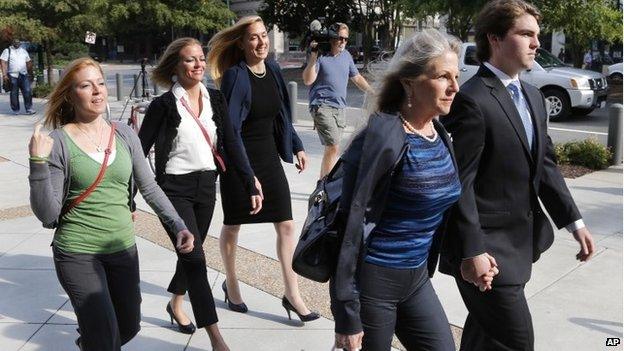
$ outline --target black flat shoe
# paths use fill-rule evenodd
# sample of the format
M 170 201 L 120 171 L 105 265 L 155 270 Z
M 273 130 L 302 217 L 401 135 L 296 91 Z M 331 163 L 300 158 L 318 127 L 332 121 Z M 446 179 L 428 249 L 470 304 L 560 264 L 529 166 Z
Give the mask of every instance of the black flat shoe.
M 225 295 L 225 302 L 226 302 L 229 309 L 235 312 L 244 313 L 248 312 L 248 309 L 245 303 L 236 304 L 232 302 L 230 300 L 228 295 L 226 282 L 225 280 L 222 284 L 222 289 Z
M 291 320 L 291 311 L 295 313 L 299 318 L 302 322 L 307 322 L 315 320 L 321 317 L 320 316 L 317 312 L 310 312 L 309 314 L 305 315 L 300 314 L 285 296 L 283 296 L 282 301 L 282 305 L 286 310 L 288 314 L 289 320 Z
M 173 324 L 174 319 L 177 324 L 178 324 L 178 328 L 181 333 L 188 334 L 193 334 L 196 330 L 196 329 L 195 325 L 191 322 L 189 324 L 185 325 L 180 324 L 180 323 L 173 313 L 173 311 L 169 302 L 166 307 L 166 310 L 170 317 L 171 324 Z

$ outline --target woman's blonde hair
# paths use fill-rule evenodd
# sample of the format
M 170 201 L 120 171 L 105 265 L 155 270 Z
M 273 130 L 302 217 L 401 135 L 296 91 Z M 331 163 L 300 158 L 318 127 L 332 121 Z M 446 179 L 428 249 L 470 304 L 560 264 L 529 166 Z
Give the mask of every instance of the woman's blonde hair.
M 104 78 L 103 70 L 100 65 L 94 60 L 88 57 L 84 57 L 73 60 L 65 67 L 59 81 L 48 96 L 48 101 L 44 115 L 44 126 L 49 129 L 55 129 L 73 121 L 75 117 L 73 105 L 70 99 L 70 95 L 73 87 L 76 73 L 85 68 L 91 66 L 97 69 Z
M 157 65 L 153 70 L 151 74 L 152 80 L 157 84 L 164 87 L 170 88 L 174 82 L 172 81 L 172 77 L 175 73 L 175 69 L 180 59 L 180 51 L 187 46 L 197 45 L 201 47 L 201 43 L 197 39 L 189 37 L 182 38 L 179 38 L 170 43 L 161 57 Z
M 223 73 L 229 68 L 236 64 L 244 58 L 244 52 L 239 46 L 246 31 L 248 26 L 256 22 L 264 23 L 260 16 L 246 16 L 238 20 L 236 24 L 221 31 L 214 35 L 208 44 L 208 50 L 207 64 L 209 68 L 209 72 L 218 87 L 219 86 Z

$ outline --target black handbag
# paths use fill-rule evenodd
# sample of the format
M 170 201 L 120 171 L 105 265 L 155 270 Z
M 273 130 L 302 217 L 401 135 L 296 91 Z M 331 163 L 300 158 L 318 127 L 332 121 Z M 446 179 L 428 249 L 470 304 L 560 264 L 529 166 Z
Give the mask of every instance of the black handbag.
M 335 271 L 341 243 L 341 237 L 338 230 L 337 216 L 342 187 L 344 172 L 342 161 L 340 158 L 329 174 L 317 182 L 316 188 L 309 198 L 308 213 L 293 258 L 292 266 L 294 271 L 304 277 L 319 282 L 327 282 Z

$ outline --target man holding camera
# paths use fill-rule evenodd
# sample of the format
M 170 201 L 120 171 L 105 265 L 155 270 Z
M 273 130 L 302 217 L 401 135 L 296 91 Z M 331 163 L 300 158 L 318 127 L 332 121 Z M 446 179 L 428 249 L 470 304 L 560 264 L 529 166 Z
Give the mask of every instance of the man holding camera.
M 346 125 L 346 113 L 345 115 L 347 86 L 349 78 L 360 89 L 365 92 L 370 92 L 371 88 L 365 78 L 359 74 L 351 55 L 345 48 L 349 35 L 348 25 L 341 23 L 336 23 L 330 27 L 328 31 L 330 48 L 328 52 L 319 52 L 319 43 L 313 40 L 310 44 L 310 51 L 306 67 L 303 72 L 303 81 L 305 85 L 310 86 L 309 97 L 309 106 L 312 117 L 321 142 L 325 147 L 320 174 L 321 178 L 329 172 L 337 161 L 341 136 Z
M 33 77 L 32 66 L 32 62 L 27 51 L 20 47 L 21 43 L 19 39 L 14 39 L 11 46 L 5 49 L 0 56 L 0 66 L 2 70 L 3 80 L 4 87 L 10 86 L 10 103 L 13 114 L 18 115 L 20 110 L 19 99 L 19 88 L 22 92 L 24 101 L 25 113 L 29 115 L 36 113 L 32 108 L 32 95 L 31 84 Z

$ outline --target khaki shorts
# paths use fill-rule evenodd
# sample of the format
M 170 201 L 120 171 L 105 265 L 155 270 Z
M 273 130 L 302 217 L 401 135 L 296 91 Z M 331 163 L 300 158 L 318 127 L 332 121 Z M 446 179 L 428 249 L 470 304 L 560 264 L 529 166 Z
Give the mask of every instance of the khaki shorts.
M 313 106 L 311 110 L 311 114 L 313 118 L 315 127 L 322 145 L 326 146 L 335 145 L 339 145 L 344 129 L 346 126 L 346 117 L 345 110 L 323 105 L 318 106 Z

